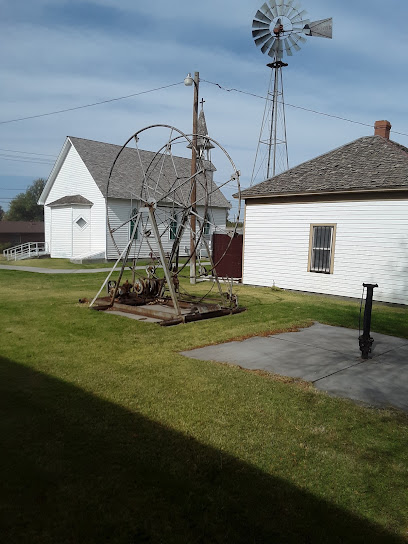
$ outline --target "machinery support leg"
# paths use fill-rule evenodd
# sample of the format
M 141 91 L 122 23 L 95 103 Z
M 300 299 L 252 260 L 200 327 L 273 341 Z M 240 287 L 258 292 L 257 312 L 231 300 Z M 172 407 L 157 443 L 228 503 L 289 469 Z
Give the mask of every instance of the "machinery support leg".
M 148 209 L 149 211 L 150 222 L 154 233 L 158 248 L 159 254 L 163 268 L 167 284 L 172 300 L 176 316 L 181 316 L 181 312 L 175 288 L 164 252 L 156 220 L 155 212 L 151 204 Z

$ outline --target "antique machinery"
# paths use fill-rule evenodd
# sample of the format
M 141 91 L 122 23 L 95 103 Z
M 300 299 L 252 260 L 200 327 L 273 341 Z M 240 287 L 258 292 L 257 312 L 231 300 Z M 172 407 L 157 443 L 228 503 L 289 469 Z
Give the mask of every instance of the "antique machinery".
M 240 312 L 236 296 L 229 289 L 225 291 L 216 274 L 217 262 L 213 262 L 211 250 L 211 234 L 216 233 L 228 233 L 231 240 L 235 235 L 241 207 L 239 173 L 225 149 L 208 135 L 197 138 L 197 158 L 196 171 L 192 175 L 190 158 L 183 157 L 193 145 L 192 137 L 169 125 L 153 125 L 140 130 L 131 136 L 118 152 L 113 162 L 109 177 L 107 191 L 107 224 L 110 238 L 109 245 L 111 253 L 115 251 L 118 257 L 115 265 L 90 305 L 96 309 L 115 308 L 161 319 L 163 325 L 173 324 Z M 192 295 L 181 287 L 180 278 L 184 273 L 190 275 L 188 268 L 193 252 L 198 256 L 197 276 L 203 273 L 212 277 L 207 295 Z M 237 216 L 236 224 L 227 229 L 227 217 L 214 217 L 221 210 L 229 207 L 228 196 L 238 193 Z M 157 140 L 157 134 L 166 141 L 157 152 L 144 151 L 140 146 L 141 140 L 148 142 Z M 191 234 L 195 245 L 190 246 L 190 218 L 193 214 L 196 220 L 196 231 Z M 211 159 L 216 154 L 217 171 L 222 180 L 217 185 L 213 179 L 215 168 Z M 126 268 L 132 271 L 131 280 L 122 281 Z M 108 296 L 97 299 L 108 283 Z M 112 280 L 114 273 L 118 271 L 118 279 Z M 218 261 L 229 251 L 228 247 Z M 150 263 L 146 268 L 146 258 Z
M 333 22 L 331 18 L 312 22 L 308 18 L 307 12 L 301 8 L 300 4 L 294 0 L 269 0 L 256 12 L 252 25 L 252 34 L 256 45 L 261 48 L 262 53 L 267 54 L 273 61 L 266 65 L 272 69 L 260 134 L 251 180 L 251 185 L 269 178 L 280 172 L 289 169 L 282 68 L 289 65 L 283 61 L 284 55 L 293 56 L 293 52 L 300 51 L 300 44 L 307 42 L 305 36 L 328 38 L 332 38 L 332 30 Z

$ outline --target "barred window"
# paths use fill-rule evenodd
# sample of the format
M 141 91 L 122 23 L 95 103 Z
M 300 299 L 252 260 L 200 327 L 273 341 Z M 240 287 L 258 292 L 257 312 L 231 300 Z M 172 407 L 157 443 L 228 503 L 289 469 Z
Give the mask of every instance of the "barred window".
M 175 240 L 176 238 L 178 226 L 178 223 L 176 214 L 174 214 L 171 219 L 170 221 L 169 234 L 170 240 Z
M 309 262 L 310 262 L 309 271 L 313 272 L 329 274 L 333 273 L 334 240 L 335 238 L 335 225 L 311 225 L 311 240 Z
M 209 235 L 211 231 L 211 226 L 209 214 L 207 212 L 205 219 L 203 233 L 205 235 Z

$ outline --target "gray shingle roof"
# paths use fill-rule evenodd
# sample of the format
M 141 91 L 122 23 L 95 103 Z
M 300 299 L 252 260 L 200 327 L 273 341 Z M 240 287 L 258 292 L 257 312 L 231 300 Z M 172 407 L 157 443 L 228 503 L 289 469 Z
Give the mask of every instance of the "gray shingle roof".
M 348 192 L 357 191 L 371 191 L 389 189 L 408 189 L 408 148 L 379 136 L 361 138 L 323 155 L 304 163 L 252 187 L 245 190 L 241 193 L 242 199 L 295 194 Z
M 141 195 L 144 177 L 140 163 L 141 159 L 145 171 L 155 155 L 154 152 L 139 150 L 140 158 L 136 149 L 125 148 L 116 164 L 107 190 L 109 175 L 112 165 L 122 146 L 73 137 L 69 138 L 104 196 L 122 199 L 136 198 Z M 163 174 L 161 178 L 161 186 L 167 191 L 174 182 L 175 176 L 171 158 L 166 156 L 163 166 Z M 181 181 L 189 179 L 191 175 L 191 160 L 173 155 L 174 163 Z M 210 205 L 216 207 L 232 207 L 213 181 L 210 187 L 211 196 Z M 197 182 L 197 197 L 198 201 L 203 197 L 201 185 Z M 206 161 L 205 165 L 209 171 L 215 171 L 214 165 Z M 187 182 L 180 190 L 186 195 L 189 189 L 189 185 Z M 164 187 L 167 182 L 168 186 Z
M 53 207 L 73 205 L 87 205 L 92 207 L 93 203 L 81 195 L 72 195 L 70 196 L 66 196 L 59 199 L 53 202 L 48 204 L 48 206 Z

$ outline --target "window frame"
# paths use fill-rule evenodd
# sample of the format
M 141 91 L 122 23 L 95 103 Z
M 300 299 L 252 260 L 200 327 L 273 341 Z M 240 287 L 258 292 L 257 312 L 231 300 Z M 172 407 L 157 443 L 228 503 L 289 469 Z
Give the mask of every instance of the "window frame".
M 82 231 L 88 227 L 89 226 L 89 222 L 82 216 L 84 215 L 79 215 L 74 221 L 75 224 L 78 229 Z M 82 220 L 85 223 L 81 226 L 78 222 Z
M 208 210 L 204 219 L 203 231 L 202 231 L 204 236 L 210 236 L 211 234 L 211 228 L 210 215 Z
M 170 216 L 169 233 L 169 240 L 176 240 L 177 236 L 178 228 L 179 224 L 178 222 L 177 213 L 173 213 L 171 217 Z
M 135 207 L 131 209 L 129 219 L 130 217 L 129 224 L 129 240 L 130 240 L 135 222 L 136 222 L 136 220 L 132 220 L 132 217 L 136 216 L 135 219 L 136 219 L 138 213 L 139 213 L 139 207 Z M 139 236 L 139 226 L 137 226 L 135 235 L 133 240 L 138 240 Z
M 307 271 L 312 273 L 323 274 L 334 274 L 334 267 L 335 247 L 336 243 L 337 223 L 310 223 L 309 243 L 308 264 Z M 329 271 L 321 271 L 312 269 L 312 259 L 314 247 L 313 248 L 314 230 L 315 227 L 328 227 L 332 228 L 332 234 L 330 252 L 330 262 Z

